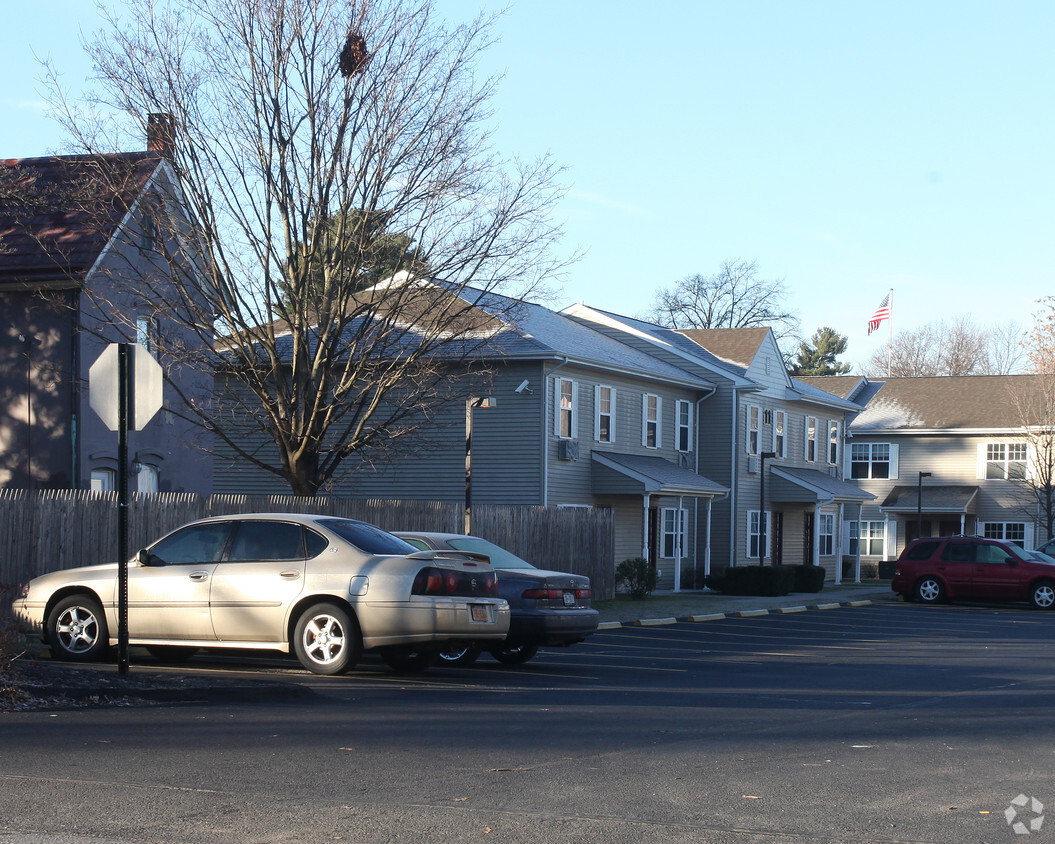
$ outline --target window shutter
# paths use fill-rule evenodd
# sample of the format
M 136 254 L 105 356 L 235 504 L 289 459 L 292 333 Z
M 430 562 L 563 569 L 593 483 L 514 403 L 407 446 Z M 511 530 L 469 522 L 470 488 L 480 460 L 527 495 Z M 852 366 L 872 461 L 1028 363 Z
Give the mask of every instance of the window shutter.
M 897 479 L 899 476 L 899 444 L 891 443 L 889 447 L 890 459 L 890 466 L 889 475 L 890 479 Z
M 1036 444 L 1029 442 L 1027 446 L 1026 479 L 1031 481 L 1035 481 L 1041 477 L 1040 468 L 1037 462 L 1037 453 Z
M 1034 548 L 1034 525 L 1031 521 L 1024 524 L 1024 546 L 1026 549 L 1030 549 Z
M 986 479 L 987 457 L 987 443 L 982 442 L 977 444 L 976 473 L 976 479 Z

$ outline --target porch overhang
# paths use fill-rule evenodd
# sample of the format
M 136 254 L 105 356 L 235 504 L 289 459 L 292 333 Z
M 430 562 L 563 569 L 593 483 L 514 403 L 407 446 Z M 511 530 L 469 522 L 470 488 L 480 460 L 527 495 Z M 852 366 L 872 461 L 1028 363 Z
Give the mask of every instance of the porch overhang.
M 967 515 L 976 513 L 977 487 L 968 485 L 930 485 L 922 487 L 922 503 L 919 494 L 919 486 L 894 486 L 880 506 L 880 510 L 886 513 L 906 515 L 927 514 L 948 514 Z
M 702 498 L 721 498 L 728 494 L 728 488 L 664 458 L 611 452 L 599 452 L 595 450 L 592 454 L 592 491 L 596 495 L 680 496 Z
M 833 503 L 863 504 L 875 499 L 875 495 L 861 489 L 855 485 L 833 477 L 827 473 L 811 469 L 791 468 L 770 464 L 771 478 L 767 496 L 772 503 L 794 503 L 806 505 Z

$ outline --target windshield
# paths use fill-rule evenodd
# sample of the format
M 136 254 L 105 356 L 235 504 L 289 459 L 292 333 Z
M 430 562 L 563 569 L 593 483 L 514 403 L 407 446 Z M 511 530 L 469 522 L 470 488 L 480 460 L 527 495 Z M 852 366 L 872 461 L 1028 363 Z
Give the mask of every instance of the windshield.
M 415 553 L 419 550 L 403 540 L 370 524 L 346 519 L 327 519 L 318 521 L 319 525 L 335 533 L 363 552 L 378 555 L 393 555 L 404 556 Z
M 448 540 L 448 545 L 455 549 L 485 554 L 490 558 L 491 565 L 495 568 L 504 569 L 534 569 L 534 566 L 503 548 L 488 541 L 475 537 L 460 537 Z

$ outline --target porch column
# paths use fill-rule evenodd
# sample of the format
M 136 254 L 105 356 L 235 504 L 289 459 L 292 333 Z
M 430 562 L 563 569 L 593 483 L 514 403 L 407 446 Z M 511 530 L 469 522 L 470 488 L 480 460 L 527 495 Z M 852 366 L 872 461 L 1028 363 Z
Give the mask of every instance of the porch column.
M 682 539 L 684 533 L 687 526 L 683 517 L 683 497 L 679 496 L 675 519 L 675 550 L 674 592 L 678 592 L 681 588 L 681 572 L 683 556 Z
M 708 496 L 706 506 L 706 538 L 704 562 L 704 566 L 705 576 L 710 576 L 711 570 L 711 542 L 712 506 L 713 498 Z
M 840 584 L 842 580 L 842 570 L 843 566 L 842 562 L 843 535 L 843 531 L 846 530 L 844 518 L 845 512 L 845 505 L 841 501 L 838 506 L 838 515 L 837 520 L 839 533 L 838 534 L 836 546 L 837 550 L 836 557 L 836 568 L 834 581 L 836 585 Z
M 651 562 L 649 555 L 649 517 L 650 495 L 646 493 L 643 497 L 643 540 L 642 557 L 647 561 Z
M 820 566 L 819 530 L 820 524 L 819 518 L 821 514 L 821 505 L 819 501 L 814 505 L 814 515 L 812 531 L 813 532 L 812 543 L 812 556 L 811 565 Z
M 862 533 L 862 524 L 863 504 L 859 503 L 857 513 L 858 535 L 858 543 L 855 558 L 855 583 L 860 583 L 861 579 L 861 561 Z

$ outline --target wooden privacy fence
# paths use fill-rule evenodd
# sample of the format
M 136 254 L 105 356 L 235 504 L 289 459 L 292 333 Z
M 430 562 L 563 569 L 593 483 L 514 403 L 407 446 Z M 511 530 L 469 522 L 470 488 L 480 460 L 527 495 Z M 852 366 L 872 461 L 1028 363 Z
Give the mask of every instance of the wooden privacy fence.
M 66 490 L 46 491 L 0 490 L 0 587 L 11 587 L 48 571 L 111 561 L 117 558 L 117 494 Z M 319 513 L 363 520 L 388 530 L 423 530 L 462 533 L 463 509 L 461 503 L 432 501 L 228 495 L 204 496 L 178 493 L 130 494 L 128 513 L 128 547 L 131 554 L 186 522 L 211 516 L 251 512 L 284 512 Z M 589 575 L 596 599 L 608 599 L 614 595 L 614 518 L 611 510 L 601 509 L 489 505 L 473 507 L 473 533 L 501 545 L 539 567 Z

